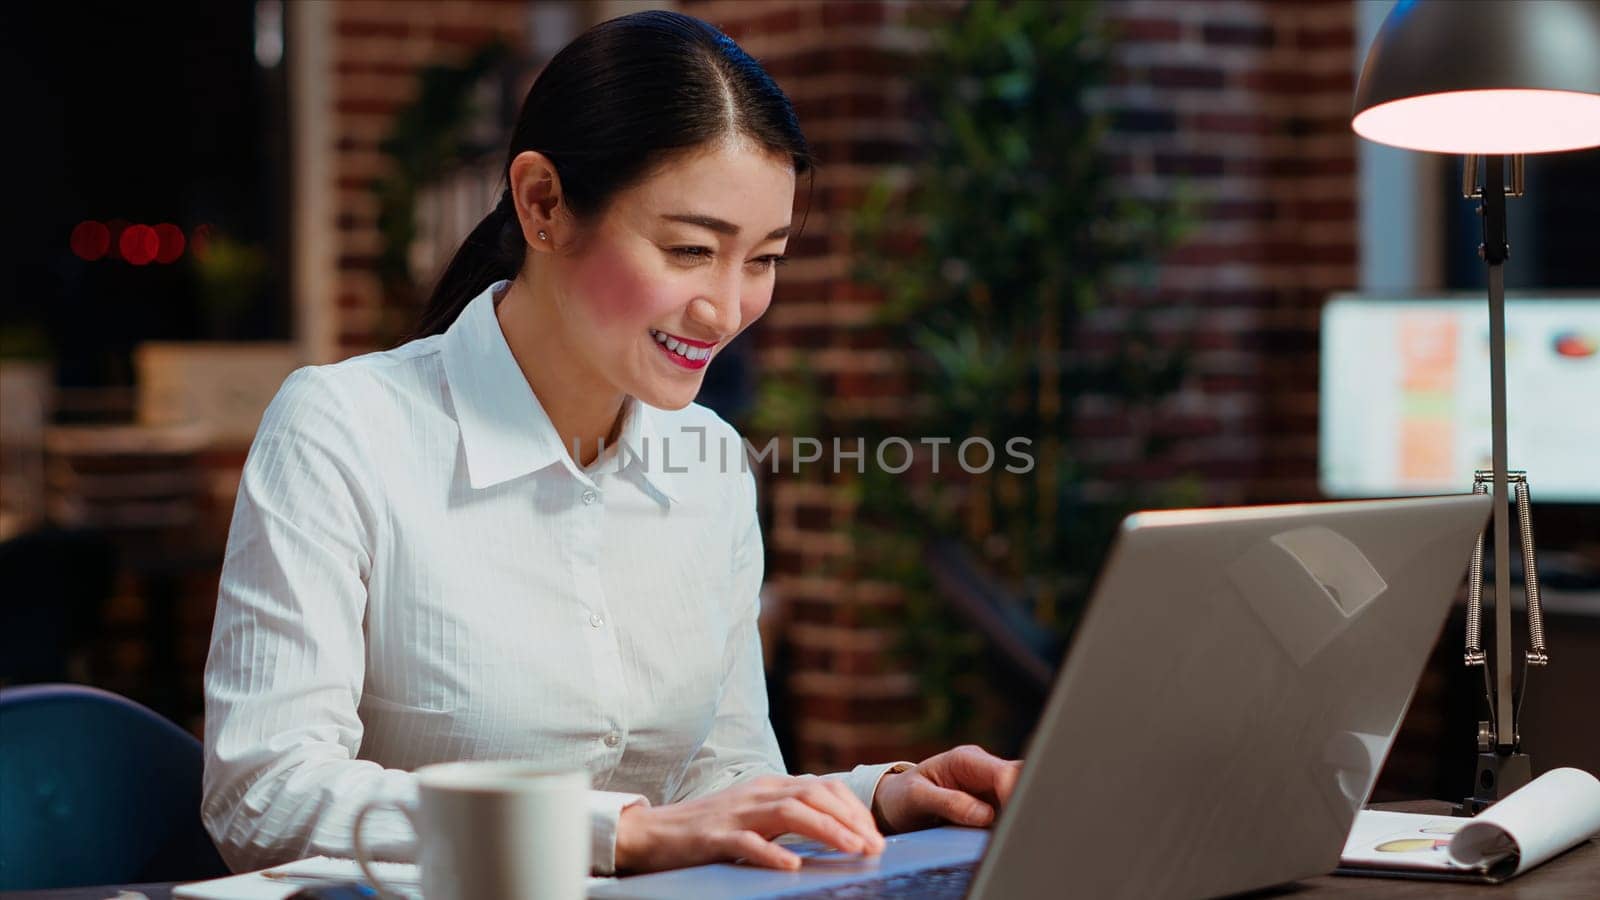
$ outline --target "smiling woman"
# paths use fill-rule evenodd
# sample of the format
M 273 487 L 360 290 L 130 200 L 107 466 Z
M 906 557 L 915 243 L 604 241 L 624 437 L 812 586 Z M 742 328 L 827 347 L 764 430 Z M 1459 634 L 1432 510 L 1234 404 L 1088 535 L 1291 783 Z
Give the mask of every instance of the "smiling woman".
M 355 813 L 370 802 L 415 797 L 417 767 L 454 760 L 506 759 L 590 774 L 591 857 L 597 872 L 665 868 L 733 858 L 792 869 L 800 858 L 771 839 L 793 831 L 855 854 L 881 850 L 881 830 L 948 822 L 986 826 L 1015 783 L 1018 768 L 974 748 L 817 778 L 787 776 L 767 715 L 757 620 L 763 561 L 754 479 L 739 453 L 706 453 L 707 443 L 744 446 L 730 425 L 694 401 L 707 365 L 766 311 L 789 234 L 797 179 L 812 163 L 788 99 L 750 57 L 714 28 L 688 16 L 654 10 L 614 19 L 585 33 L 551 60 L 529 92 L 507 156 L 505 193 L 447 266 L 414 339 L 392 350 L 294 372 L 265 413 L 240 482 L 207 666 L 204 820 L 227 862 L 241 870 L 314 854 L 352 856 Z M 383 859 L 414 859 L 418 840 L 410 819 L 393 807 L 364 821 L 365 846 Z
M 581 398 L 598 416 L 572 422 L 575 432 L 562 431 L 564 443 L 597 449 L 599 439 L 615 439 L 610 429 L 626 395 L 656 407 L 678 410 L 692 401 L 700 389 L 700 374 L 711 357 L 764 313 L 772 296 L 776 264 L 785 246 L 795 186 L 796 153 L 778 154 L 748 136 L 734 133 L 714 137 L 708 145 L 677 151 L 638 183 L 615 192 L 597 219 L 577 219 L 563 196 L 566 182 L 550 157 L 536 150 L 521 150 L 509 163 L 510 191 L 520 233 L 531 235 L 531 254 L 502 305 L 501 318 L 519 359 L 539 359 L 537 366 L 523 366 L 537 395 L 547 395 L 536 378 L 559 373 L 563 385 L 550 385 L 550 394 Z M 560 431 L 564 410 L 550 410 Z

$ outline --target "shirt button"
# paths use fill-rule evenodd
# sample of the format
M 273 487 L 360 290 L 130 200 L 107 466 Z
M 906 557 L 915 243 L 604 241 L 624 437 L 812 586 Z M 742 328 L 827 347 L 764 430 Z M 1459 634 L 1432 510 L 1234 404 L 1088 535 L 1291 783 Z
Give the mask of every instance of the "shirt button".
M 599 628 L 603 626 L 604 620 L 602 616 L 598 613 L 593 613 L 588 620 L 593 628 Z
M 620 743 L 621 739 L 619 734 L 615 732 L 611 732 L 606 735 L 603 740 L 606 746 L 614 748 Z
M 587 505 L 594 503 L 598 496 L 596 492 L 592 490 L 586 490 L 582 495 L 582 502 Z

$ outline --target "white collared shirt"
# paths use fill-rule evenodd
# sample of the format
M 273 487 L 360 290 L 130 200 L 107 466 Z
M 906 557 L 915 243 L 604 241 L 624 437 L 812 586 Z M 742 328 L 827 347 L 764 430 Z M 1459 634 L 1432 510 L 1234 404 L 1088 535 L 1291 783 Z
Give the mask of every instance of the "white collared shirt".
M 301 368 L 288 378 L 266 411 L 244 468 L 228 541 L 205 679 L 206 725 L 203 819 L 228 864 L 239 871 L 318 854 L 351 856 L 353 816 L 370 799 L 413 800 L 415 767 L 445 760 L 516 759 L 591 772 L 594 869 L 612 870 L 617 816 L 631 802 L 667 803 L 704 795 L 751 776 L 785 771 L 768 718 L 757 619 L 764 562 L 753 477 L 736 430 L 703 406 L 665 412 L 629 398 L 618 444 L 584 469 L 573 461 L 515 361 L 494 314 L 501 281 L 472 301 L 446 333 L 332 365 Z M 407 817 L 392 809 L 370 815 L 363 836 L 380 859 L 413 860 L 416 838 Z M 861 766 L 841 777 L 867 805 L 886 766 Z

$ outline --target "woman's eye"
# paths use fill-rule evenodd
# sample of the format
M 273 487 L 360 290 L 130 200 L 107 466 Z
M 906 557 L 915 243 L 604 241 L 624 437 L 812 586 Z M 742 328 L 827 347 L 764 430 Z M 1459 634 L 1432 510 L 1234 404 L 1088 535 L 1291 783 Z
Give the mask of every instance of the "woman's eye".
M 714 256 L 714 252 L 711 248 L 700 246 L 668 247 L 669 254 L 680 261 L 691 264 L 697 264 L 709 260 Z M 770 254 L 750 260 L 747 264 L 760 271 L 770 270 L 787 262 L 787 257 L 781 254 Z
M 694 246 L 688 247 L 678 247 L 670 248 L 670 253 L 682 260 L 694 262 L 710 258 L 711 254 L 710 248 Z

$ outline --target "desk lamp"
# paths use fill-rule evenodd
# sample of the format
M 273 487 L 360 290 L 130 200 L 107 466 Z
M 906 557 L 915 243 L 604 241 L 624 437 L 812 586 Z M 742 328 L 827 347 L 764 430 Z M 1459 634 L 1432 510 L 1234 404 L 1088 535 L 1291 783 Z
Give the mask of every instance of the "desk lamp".
M 1523 194 L 1524 154 L 1555 152 L 1600 146 L 1600 3 L 1595 0 L 1483 0 L 1467 3 L 1444 0 L 1400 0 L 1384 21 L 1368 52 L 1355 95 L 1352 129 L 1367 140 L 1408 149 L 1464 156 L 1463 196 L 1480 201 L 1483 240 L 1478 252 L 1487 265 L 1492 419 L 1492 469 L 1475 472 L 1473 491 L 1493 493 L 1495 655 L 1492 673 L 1481 644 L 1483 537 L 1479 538 L 1468 579 L 1466 666 L 1482 668 L 1490 718 L 1479 725 L 1477 772 L 1474 793 L 1458 809 L 1473 815 L 1531 779 L 1531 763 L 1521 747 L 1512 677 L 1508 485 L 1514 485 L 1530 631 L 1521 696 L 1526 697 L 1528 668 L 1548 663 L 1539 601 L 1526 473 L 1507 470 L 1504 299 L 1503 267 L 1510 251 L 1506 236 L 1506 199 Z M 1508 160 L 1513 181 L 1504 183 Z

